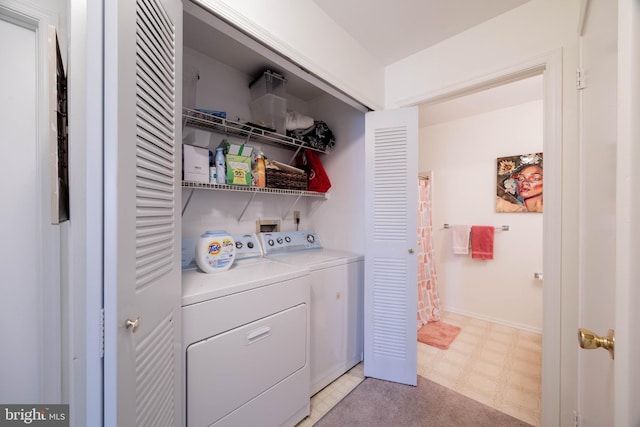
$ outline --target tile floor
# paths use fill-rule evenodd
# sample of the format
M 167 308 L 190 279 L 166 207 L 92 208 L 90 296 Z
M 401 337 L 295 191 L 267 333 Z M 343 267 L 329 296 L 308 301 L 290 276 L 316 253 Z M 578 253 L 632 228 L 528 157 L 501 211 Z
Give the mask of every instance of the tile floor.
M 541 398 L 542 348 L 542 335 L 453 313 L 444 313 L 441 320 L 447 323 L 461 327 L 461 331 L 446 351 L 418 342 L 418 374 L 464 395 L 510 415 L 537 427 L 540 426 Z
M 540 426 L 541 396 L 541 351 L 542 339 L 541 335 L 453 313 L 444 313 L 441 321 L 461 327 L 461 332 L 446 351 L 418 342 L 418 374 L 464 395 L 524 421 L 536 427 Z M 310 427 L 363 380 L 363 365 L 360 363 L 311 398 L 311 411 L 310 416 L 301 421 L 296 427 Z
M 363 364 L 359 363 L 346 373 L 311 397 L 311 406 L 310 415 L 297 424 L 296 427 L 309 427 L 314 424 L 325 414 L 360 383 L 364 380 L 363 368 Z

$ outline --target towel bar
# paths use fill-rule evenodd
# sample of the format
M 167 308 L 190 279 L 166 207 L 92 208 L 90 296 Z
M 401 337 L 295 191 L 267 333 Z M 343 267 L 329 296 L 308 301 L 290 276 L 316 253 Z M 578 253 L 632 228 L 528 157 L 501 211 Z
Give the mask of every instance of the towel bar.
M 494 227 L 496 230 L 501 231 L 509 231 L 509 225 L 503 225 L 498 227 L 499 226 Z M 445 222 L 444 227 L 445 229 L 449 229 L 450 228 L 450 224 L 446 223 Z

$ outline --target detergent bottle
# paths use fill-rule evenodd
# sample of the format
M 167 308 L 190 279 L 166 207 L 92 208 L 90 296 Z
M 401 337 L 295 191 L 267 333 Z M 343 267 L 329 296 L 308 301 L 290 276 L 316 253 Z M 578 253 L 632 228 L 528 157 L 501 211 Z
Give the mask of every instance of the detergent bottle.
M 235 243 L 231 235 L 224 231 L 208 231 L 201 235 L 196 244 L 195 255 L 197 265 L 204 273 L 213 273 L 228 270 L 232 265 L 235 258 Z
M 266 187 L 266 172 L 264 160 L 264 156 L 261 152 L 256 159 L 256 186 L 261 187 Z

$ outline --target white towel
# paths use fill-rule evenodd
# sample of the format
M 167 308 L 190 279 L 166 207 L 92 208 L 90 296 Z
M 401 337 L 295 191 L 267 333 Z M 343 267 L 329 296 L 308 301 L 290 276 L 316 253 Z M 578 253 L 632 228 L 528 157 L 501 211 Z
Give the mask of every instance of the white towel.
M 470 231 L 471 227 L 467 225 L 452 225 L 452 245 L 454 254 L 469 254 Z
M 294 111 L 288 111 L 286 114 L 286 129 L 292 131 L 302 129 L 307 129 L 314 126 L 314 120 L 313 118 Z

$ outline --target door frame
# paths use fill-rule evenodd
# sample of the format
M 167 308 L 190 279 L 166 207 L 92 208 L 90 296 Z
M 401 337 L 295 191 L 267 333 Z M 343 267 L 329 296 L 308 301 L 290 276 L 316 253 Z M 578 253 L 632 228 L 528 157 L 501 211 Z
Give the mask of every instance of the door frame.
M 562 313 L 561 297 L 562 293 L 562 226 L 562 82 L 562 49 L 559 48 L 512 66 L 481 75 L 473 79 L 449 86 L 400 103 L 399 107 L 405 107 L 445 101 L 543 73 L 543 150 L 545 157 L 545 182 L 554 184 L 545 186 L 545 203 L 543 227 L 543 268 L 545 285 L 543 289 L 542 386 L 542 402 L 541 425 L 559 425 L 561 410 L 561 386 L 570 393 L 575 393 L 575 387 L 567 387 L 561 380 L 561 337 L 574 330 L 561 322 L 562 318 L 575 318 L 577 313 L 573 316 L 565 311 L 575 311 L 575 307 L 564 305 L 565 313 Z
M 637 425 L 640 415 L 640 408 L 633 399 L 640 393 L 640 365 L 635 362 L 640 351 L 640 343 L 636 338 L 635 328 L 640 316 L 634 305 L 639 299 L 640 294 L 637 288 L 637 278 L 640 273 L 640 266 L 633 260 L 640 250 L 640 244 L 636 238 L 639 206 L 636 200 L 637 189 L 635 183 L 638 176 L 637 163 L 640 159 L 640 153 L 636 146 L 640 131 L 636 118 L 640 108 L 638 101 L 639 86 L 637 74 L 640 64 L 639 43 L 637 38 L 640 31 L 640 6 L 635 2 L 627 0 L 618 2 L 618 99 L 616 197 L 616 233 L 615 330 L 616 346 L 615 350 L 614 397 L 615 426 Z
M 68 84 L 69 150 L 70 218 L 64 251 L 68 278 L 65 299 L 66 330 L 69 335 L 67 344 L 68 386 L 71 425 L 103 426 L 103 355 L 104 351 L 103 290 L 103 81 L 103 44 L 104 0 L 67 0 L 69 60 L 67 70 Z

